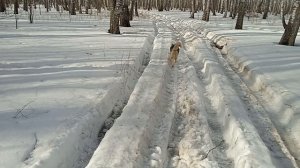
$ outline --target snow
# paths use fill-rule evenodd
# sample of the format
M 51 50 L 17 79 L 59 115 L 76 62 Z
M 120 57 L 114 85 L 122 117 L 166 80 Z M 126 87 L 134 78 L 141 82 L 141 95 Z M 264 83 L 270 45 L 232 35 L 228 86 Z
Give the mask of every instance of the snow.
M 34 25 L 27 22 L 27 13 L 21 11 L 19 18 L 19 28 L 15 29 L 15 18 L 9 13 L 0 15 L 0 129 L 0 167 L 52 168 L 85 167 L 153 167 L 183 168 L 204 167 L 208 168 L 249 167 L 295 167 L 299 166 L 300 150 L 300 111 L 299 62 L 300 40 L 296 39 L 296 47 L 278 45 L 283 30 L 279 16 L 271 16 L 266 20 L 254 17 L 244 20 L 244 30 L 234 30 L 235 20 L 224 18 L 220 15 L 210 17 L 210 22 L 200 21 L 201 13 L 196 13 L 195 19 L 189 19 L 189 13 L 179 11 L 157 12 L 142 11 L 141 17 L 131 22 L 132 28 L 121 28 L 122 35 L 107 34 L 109 13 L 69 16 L 67 13 L 52 12 L 39 14 L 37 8 Z M 169 67 L 167 60 L 170 44 L 180 40 L 183 46 L 180 50 L 178 61 L 174 68 Z
M 143 62 L 142 58 L 147 54 L 147 44 L 151 42 L 151 36 L 154 32 L 151 21 L 147 20 L 139 21 L 132 21 L 133 29 L 122 28 L 123 35 L 111 35 L 106 33 L 109 22 L 106 18 L 99 21 L 96 17 L 86 21 L 82 21 L 80 16 L 74 16 L 72 21 L 57 22 L 57 19 L 42 18 L 45 20 L 35 20 L 34 24 L 23 23 L 21 19 L 18 30 L 14 29 L 14 20 L 9 18 L 1 20 L 0 47 L 0 90 L 1 94 L 0 107 L 0 138 L 0 153 L 1 157 L 0 162 L 1 167 L 79 167 L 85 159 L 86 155 L 90 155 L 97 146 L 97 135 L 100 128 L 116 104 L 126 97 L 127 87 L 133 87 L 134 80 L 139 74 L 139 68 Z M 132 73 L 127 66 L 132 67 L 138 72 Z
M 135 88 L 130 97 L 127 104 L 124 108 L 121 116 L 116 120 L 114 125 L 108 132 L 95 152 L 87 167 L 87 168 L 102 167 L 142 167 L 146 165 L 150 165 L 153 167 L 161 167 L 161 155 L 160 147 L 157 146 L 153 149 L 157 152 L 151 153 L 148 148 L 148 144 L 153 134 L 155 128 L 156 122 L 160 117 L 158 112 L 161 108 L 161 93 L 164 81 L 164 76 L 168 67 L 166 54 L 168 54 L 169 46 L 171 43 L 171 37 L 168 37 L 165 29 L 157 28 L 158 34 L 153 43 L 153 51 L 151 55 L 150 61 L 143 74 L 138 81 Z M 143 158 L 150 152 L 151 161 L 147 163 L 147 161 Z

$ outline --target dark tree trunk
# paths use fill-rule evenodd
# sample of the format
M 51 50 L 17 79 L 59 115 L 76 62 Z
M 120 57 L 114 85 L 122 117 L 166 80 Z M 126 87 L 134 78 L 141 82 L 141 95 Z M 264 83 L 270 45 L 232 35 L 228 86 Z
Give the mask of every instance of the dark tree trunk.
M 27 0 L 24 0 L 23 5 L 23 10 L 28 11 L 28 4 Z
M 0 0 L 0 12 L 5 12 L 6 11 L 6 7 L 5 0 Z
M 235 29 L 242 29 L 243 27 L 243 21 L 245 14 L 246 6 L 246 2 L 244 0 L 240 0 L 238 10 L 238 15 L 236 23 Z
M 216 16 L 216 4 L 215 0 L 211 0 L 211 9 L 213 16 Z
M 64 4 L 63 9 L 67 11 L 69 11 L 69 8 L 67 0 L 64 0 Z
M 138 2 L 139 1 L 135 0 L 135 16 L 139 17 L 137 16 L 139 16 L 138 11 Z
M 85 3 L 85 14 L 88 14 L 88 12 L 90 8 L 90 0 L 86 0 Z
M 258 4 L 257 9 L 257 13 L 262 13 L 262 9 L 260 8 L 262 8 L 263 0 L 260 0 L 262 1 Z
M 121 5 L 119 1 L 117 4 L 117 0 L 112 0 L 112 7 L 110 15 L 110 29 L 108 31 L 109 33 L 116 34 L 120 34 L 119 23 L 120 9 Z
M 30 0 L 29 3 L 30 3 L 29 6 L 29 20 L 32 25 L 33 22 L 33 15 L 34 17 L 33 10 L 33 0 Z
M 18 0 L 15 0 L 14 3 L 14 14 L 18 14 L 19 3 Z
M 163 0 L 158 0 L 158 11 L 163 11 L 164 8 L 163 4 Z
M 124 4 L 122 7 L 122 12 L 120 16 L 120 26 L 127 27 L 131 27 L 130 22 L 130 14 L 129 9 L 127 4 Z
M 49 8 L 50 4 L 49 6 L 49 0 L 45 0 L 45 7 L 47 12 L 49 12 Z
M 286 24 L 284 19 L 284 15 L 282 16 L 283 18 L 283 25 L 285 29 L 284 34 L 283 34 L 279 43 L 280 44 L 285 45 L 294 46 L 298 31 L 299 31 L 300 21 L 300 0 L 295 0 L 293 5 L 291 17 L 290 15 L 289 19 L 288 24 Z
M 194 18 L 195 11 L 196 9 L 195 10 L 196 6 L 196 0 L 192 0 L 192 10 L 190 18 Z
M 204 5 L 204 9 L 203 13 L 202 20 L 207 21 L 209 21 L 210 7 L 210 0 L 205 0 Z
M 134 8 L 135 4 L 135 0 L 131 0 L 130 13 L 130 15 L 129 16 L 131 22 L 133 20 Z
M 270 0 L 267 0 L 266 2 L 266 6 L 265 6 L 263 15 L 263 19 L 266 19 L 267 18 L 270 6 Z
M 71 0 L 71 9 L 70 14 L 72 15 L 76 15 L 75 4 L 75 0 Z

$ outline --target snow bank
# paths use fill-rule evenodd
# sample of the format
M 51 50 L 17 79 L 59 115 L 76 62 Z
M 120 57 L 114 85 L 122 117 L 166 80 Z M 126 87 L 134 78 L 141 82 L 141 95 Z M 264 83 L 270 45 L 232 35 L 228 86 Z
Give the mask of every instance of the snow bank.
M 246 109 L 224 73 L 217 59 L 206 47 L 205 42 L 199 39 L 189 41 L 189 33 L 187 33 L 185 37 L 188 43 L 186 47 L 190 49 L 187 50 L 195 55 L 194 63 L 198 64 L 204 76 L 204 79 L 208 85 L 207 88 L 213 107 L 217 110 L 219 122 L 223 125 L 225 143 L 229 144 L 228 154 L 234 161 L 235 167 L 275 167 L 272 162 L 272 159 L 267 149 L 247 115 Z M 256 154 L 260 152 L 260 156 Z M 189 46 L 188 45 L 194 46 L 194 48 Z
M 271 16 L 266 20 L 254 18 L 248 20 L 244 20 L 244 30 L 234 30 L 235 21 L 230 18 L 224 18 L 220 15 L 211 17 L 209 22 L 205 22 L 195 19 L 187 19 L 188 13 L 177 16 L 179 12 L 165 12 L 162 17 L 176 22 L 186 26 L 180 30 L 186 29 L 195 33 L 200 33 L 211 41 L 219 49 L 226 59 L 242 78 L 245 83 L 253 92 L 257 93 L 257 97 L 264 101 L 264 107 L 268 112 L 273 123 L 280 134 L 281 138 L 285 143 L 291 153 L 295 158 L 296 161 L 299 165 L 300 149 L 300 90 L 299 85 L 300 81 L 297 77 L 300 72 L 300 60 L 299 56 L 300 48 L 299 49 L 300 38 L 296 39 L 296 46 L 293 47 L 278 45 L 280 39 L 283 31 L 279 16 Z
M 294 78 L 300 71 L 300 59 L 298 57 L 300 49 L 298 46 L 292 47 L 276 45 L 275 41 L 280 37 L 280 33 L 275 36 L 270 33 L 264 35 L 269 37 L 264 39 L 258 35 L 253 35 L 246 41 L 242 38 L 236 37 L 234 36 L 229 39 L 236 39 L 233 41 L 228 39 L 229 37 L 225 34 L 229 31 L 211 32 L 207 30 L 203 34 L 223 50 L 220 51 L 225 55 L 226 59 L 237 71 L 252 91 L 259 92 L 266 104 L 265 108 L 267 109 L 275 125 L 289 149 L 294 157 L 300 157 L 300 95 L 299 80 Z
M 91 20 L 80 19 L 80 15 L 72 17 L 73 21 L 67 22 L 64 18 L 62 22 L 56 20 L 57 14 L 53 18 L 37 20 L 33 25 L 26 22 L 20 22 L 19 29 L 15 30 L 13 17 L 0 20 L 0 38 L 2 39 L 0 47 L 0 91 L 1 95 L 0 102 L 0 145 L 0 167 L 50 167 L 83 167 L 88 156 L 96 149 L 98 140 L 97 136 L 102 124 L 111 113 L 113 108 L 127 99 L 144 68 L 148 56 L 152 49 L 153 35 L 154 33 L 152 23 L 146 20 L 142 21 L 131 21 L 133 28 L 122 28 L 123 35 L 111 35 L 106 33 L 109 19 L 101 19 L 99 23 L 98 17 L 90 17 Z
M 163 86 L 164 80 L 164 75 L 168 67 L 167 58 L 168 53 L 171 42 L 171 38 L 166 30 L 162 29 L 158 29 L 158 34 L 155 39 L 154 42 L 153 52 L 149 63 L 141 77 L 138 81 L 134 90 L 131 95 L 127 105 L 125 107 L 121 116 L 117 119 L 112 127 L 106 134 L 104 138 L 94 154 L 87 167 L 87 168 L 106 167 L 144 167 L 146 163 L 146 157 L 149 153 L 149 143 L 156 124 L 155 124 L 158 117 L 160 103 L 158 102 Z

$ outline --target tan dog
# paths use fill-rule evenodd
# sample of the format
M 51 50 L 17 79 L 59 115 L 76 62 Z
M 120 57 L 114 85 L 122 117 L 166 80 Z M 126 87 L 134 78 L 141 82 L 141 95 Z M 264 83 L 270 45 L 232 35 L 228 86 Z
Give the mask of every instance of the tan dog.
M 170 50 L 170 54 L 168 59 L 171 66 L 174 67 L 174 66 L 177 61 L 178 56 L 180 47 L 181 47 L 181 43 L 179 41 L 177 42 L 176 43 L 171 45 Z

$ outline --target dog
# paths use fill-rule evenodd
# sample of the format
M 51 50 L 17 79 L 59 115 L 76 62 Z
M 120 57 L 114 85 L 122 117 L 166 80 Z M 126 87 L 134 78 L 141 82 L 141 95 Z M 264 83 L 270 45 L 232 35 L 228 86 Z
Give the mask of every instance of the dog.
M 175 42 L 177 43 L 171 45 L 170 50 L 170 54 L 168 59 L 169 61 L 169 63 L 173 68 L 174 66 L 177 61 L 178 56 L 179 52 L 179 50 L 181 47 L 181 42 L 177 41 L 179 42 Z

